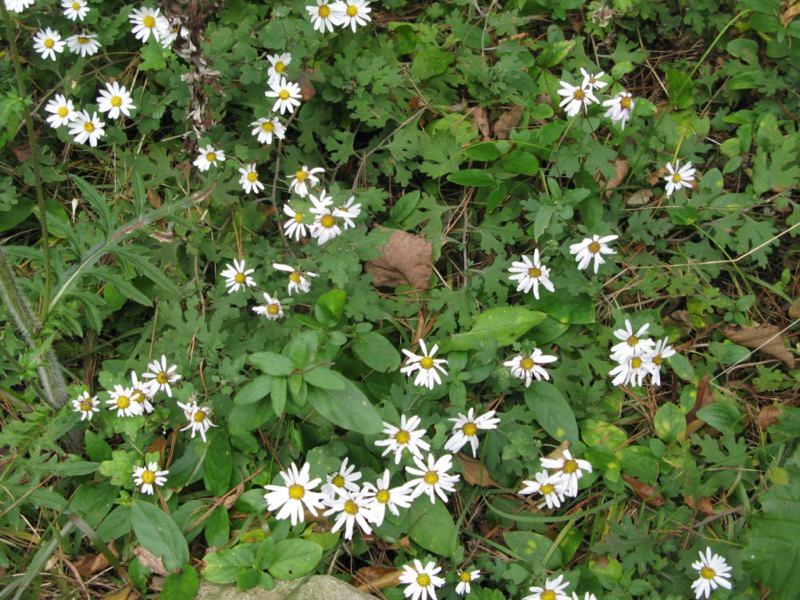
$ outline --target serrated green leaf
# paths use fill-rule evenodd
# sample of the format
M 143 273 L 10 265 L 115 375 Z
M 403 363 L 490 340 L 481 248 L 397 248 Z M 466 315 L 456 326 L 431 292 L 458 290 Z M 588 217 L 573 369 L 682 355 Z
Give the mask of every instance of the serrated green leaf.
M 509 345 L 548 317 L 544 312 L 532 311 L 526 308 L 509 306 L 489 309 L 481 313 L 475 320 L 472 329 L 468 332 L 453 335 L 442 344 L 442 351 L 465 350 L 473 350 L 485 344 L 488 340 L 493 339 L 501 346 Z
M 189 562 L 190 556 L 187 542 L 174 520 L 155 505 L 139 500 L 134 500 L 132 508 L 132 520 L 134 533 L 139 543 L 152 553 L 161 558 L 166 569 L 170 570 L 177 569 Z
M 123 451 L 113 451 L 111 460 L 101 462 L 99 469 L 100 474 L 111 478 L 111 482 L 115 485 L 121 487 L 130 482 L 133 468 L 136 459 L 133 453 L 127 453 Z
M 541 67 L 547 69 L 554 67 L 563 61 L 576 44 L 575 40 L 562 40 L 551 43 L 543 42 L 539 44 L 544 48 L 535 61 Z

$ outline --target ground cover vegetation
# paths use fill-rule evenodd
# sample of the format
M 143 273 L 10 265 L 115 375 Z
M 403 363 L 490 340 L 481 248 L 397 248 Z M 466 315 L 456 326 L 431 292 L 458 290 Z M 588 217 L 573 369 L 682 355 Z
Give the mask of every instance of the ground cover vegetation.
M 575 599 L 794 598 L 800 585 L 800 416 L 798 390 L 800 111 L 800 4 L 795 0 L 652 2 L 643 0 L 339 1 L 125 3 L 116 1 L 4 0 L 0 94 L 0 375 L 0 598 L 193 598 L 202 579 L 246 589 L 328 572 L 383 598 Z

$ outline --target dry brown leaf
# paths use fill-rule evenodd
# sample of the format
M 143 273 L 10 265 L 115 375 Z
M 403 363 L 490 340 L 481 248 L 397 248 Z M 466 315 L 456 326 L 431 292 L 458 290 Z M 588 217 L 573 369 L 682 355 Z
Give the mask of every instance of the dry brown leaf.
M 636 494 L 646 502 L 655 506 L 662 506 L 665 504 L 665 500 L 661 494 L 654 488 L 650 485 L 640 481 L 623 473 L 622 477 L 633 489 Z
M 698 411 L 714 402 L 714 397 L 711 391 L 708 380 L 708 375 L 706 375 L 697 383 L 696 399 L 695 404 L 691 411 L 686 416 L 687 423 L 691 423 L 696 418 L 696 414 Z
M 86 556 L 75 563 L 76 569 L 81 576 L 86 577 L 104 570 L 111 564 L 103 553 L 99 553 Z M 108 545 L 109 550 L 113 556 L 119 558 L 119 554 L 117 551 L 113 540 L 111 540 Z
M 142 546 L 139 546 L 134 549 L 134 553 L 143 567 L 148 568 L 155 574 L 165 576 L 170 572 L 166 570 L 161 559 Z
M 789 308 L 788 313 L 791 318 L 795 319 L 800 318 L 800 298 L 796 298 L 792 303 Z
M 222 502 L 222 506 L 227 510 L 234 506 L 239 497 L 244 493 L 244 482 L 240 482 L 235 488 L 227 493 L 224 498 Z
M 125 586 L 127 587 L 121 589 L 114 592 L 111 592 L 103 596 L 102 596 L 101 600 L 137 600 L 140 596 L 138 592 L 130 586 Z
M 701 497 L 698 504 L 693 496 L 684 496 L 684 500 L 687 505 L 694 510 L 698 511 L 710 517 L 714 513 L 713 506 L 709 497 L 705 496 Z
M 730 340 L 751 349 L 756 349 L 784 362 L 789 369 L 793 369 L 795 365 L 795 358 L 786 347 L 779 327 L 772 325 L 767 326 L 728 326 L 722 329 L 722 333 Z
M 615 175 L 605 182 L 605 198 L 609 197 L 614 189 L 619 186 L 628 174 L 630 169 L 629 166 L 628 161 L 624 159 L 617 159 L 615 162 Z M 603 187 L 602 178 L 600 172 L 598 171 L 595 177 L 595 181 L 600 181 L 600 187 Z
M 311 79 L 307 73 L 301 72 L 297 79 L 297 84 L 299 85 L 301 93 L 301 99 L 304 103 L 310 100 L 316 95 L 316 90 Z
M 632 193 L 628 195 L 625 199 L 625 204 L 628 206 L 643 206 L 649 203 L 654 195 L 653 191 L 649 189 L 644 189 Z
M 469 112 L 472 116 L 481 134 L 483 140 L 487 140 L 491 139 L 491 128 L 485 108 L 479 106 L 471 109 Z
M 694 327 L 689 312 L 685 310 L 676 310 L 663 318 L 662 323 L 663 327 L 667 329 L 669 325 L 676 326 L 680 329 L 681 333 L 684 337 L 693 331 Z
M 519 123 L 524 112 L 524 106 L 515 105 L 513 106 L 500 116 L 495 123 L 493 129 L 495 138 L 499 140 L 504 140 L 508 139 L 510 133 Z
M 396 569 L 389 569 L 378 567 L 367 567 L 359 570 L 354 578 L 352 584 L 357 584 L 357 589 L 363 592 L 370 592 L 400 585 L 400 576 L 403 571 Z
M 154 208 L 158 208 L 162 206 L 163 202 L 159 194 L 155 189 L 151 188 L 147 188 L 146 193 L 147 200 L 150 205 Z
M 780 16 L 780 19 L 784 28 L 788 27 L 794 18 L 800 14 L 800 0 L 790 0 L 785 3 L 784 9 Z
M 755 420 L 757 425 L 761 428 L 765 429 L 772 425 L 778 423 L 779 419 L 783 412 L 782 407 L 773 405 L 771 406 L 765 406 L 761 408 Z
M 479 461 L 467 457 L 461 454 L 457 454 L 456 457 L 462 468 L 462 474 L 464 479 L 468 484 L 486 487 L 500 487 L 497 483 L 492 480 L 484 465 Z
M 381 253 L 380 257 L 368 260 L 365 265 L 365 270 L 374 275 L 373 285 L 379 286 L 397 287 L 403 285 L 409 285 L 416 289 L 424 289 L 428 287 L 428 282 L 432 272 L 432 245 L 422 237 L 394 229 L 387 244 L 379 247 Z

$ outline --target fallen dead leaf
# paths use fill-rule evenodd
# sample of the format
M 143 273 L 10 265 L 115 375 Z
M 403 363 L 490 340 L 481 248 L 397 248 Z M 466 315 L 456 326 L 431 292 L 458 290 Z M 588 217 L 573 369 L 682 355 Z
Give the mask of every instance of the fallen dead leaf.
M 629 194 L 625 199 L 625 204 L 628 206 L 643 206 L 649 203 L 654 195 L 653 191 L 649 189 L 643 189 Z
M 730 340 L 745 347 L 763 352 L 784 362 L 789 370 L 795 367 L 795 358 L 786 347 L 779 327 L 772 325 L 768 326 L 728 326 L 722 329 L 722 333 Z
M 244 492 L 244 482 L 240 482 L 235 488 L 227 493 L 224 498 L 222 502 L 222 507 L 223 505 L 227 511 L 232 508 L 238 499 Z
M 711 503 L 710 498 L 706 496 L 701 497 L 698 504 L 693 496 L 684 496 L 684 500 L 687 505 L 694 510 L 696 510 L 710 517 L 714 513 L 713 506 Z
M 694 327 L 689 312 L 685 310 L 676 310 L 663 318 L 662 325 L 666 328 L 671 325 L 676 326 L 680 329 L 681 333 L 684 337 L 693 331 Z
M 508 140 L 511 131 L 516 128 L 520 121 L 524 112 L 524 106 L 514 105 L 498 118 L 493 127 L 494 135 L 497 140 Z
M 780 19 L 784 28 L 788 27 L 794 18 L 800 14 L 800 0 L 790 0 L 785 3 L 783 12 L 780 15 Z
M 303 72 L 298 76 L 297 83 L 300 87 L 301 95 L 301 99 L 304 103 L 310 100 L 316 95 L 316 90 L 311 79 L 307 73 Z
M 628 475 L 623 474 L 622 477 L 632 488 L 636 494 L 646 502 L 655 506 L 663 506 L 666 502 L 662 495 L 654 488 L 650 485 L 640 481 Z
M 628 161 L 624 159 L 617 159 L 615 162 L 615 175 L 606 181 L 604 187 L 603 185 L 601 173 L 598 171 L 595 176 L 595 181 L 600 182 L 600 188 L 605 187 L 605 197 L 608 198 L 612 193 L 615 188 L 619 186 L 628 174 L 630 169 L 629 166 Z
M 391 587 L 397 587 L 400 583 L 400 576 L 403 571 L 396 569 L 390 569 L 379 567 L 367 567 L 359 570 L 351 582 L 353 585 L 357 585 L 357 589 L 363 592 L 371 592 Z
M 403 285 L 409 285 L 416 289 L 424 289 L 428 287 L 428 281 L 432 273 L 432 245 L 421 236 L 411 234 L 394 229 L 387 244 L 377 248 L 381 251 L 381 256 L 377 258 L 368 260 L 365 265 L 365 270 L 374 275 L 373 285 L 378 286 L 397 287 Z
M 134 549 L 134 553 L 143 567 L 148 568 L 155 574 L 165 576 L 169 573 L 164 566 L 162 560 L 151 552 L 142 546 L 139 546 Z
M 469 112 L 472 116 L 481 134 L 483 140 L 487 140 L 491 139 L 491 128 L 485 108 L 480 106 L 478 106 L 471 109 Z
M 708 380 L 708 375 L 706 375 L 698 382 L 697 386 L 696 399 L 695 404 L 691 411 L 687 414 L 686 419 L 687 423 L 692 422 L 696 417 L 696 413 L 701 409 L 713 403 L 714 401 L 714 397 L 711 391 Z
M 158 208 L 162 206 L 163 202 L 159 194 L 155 189 L 151 188 L 147 188 L 146 193 L 147 200 L 150 205 L 154 208 Z
M 137 600 L 140 596 L 138 592 L 130 586 L 125 586 L 127 587 L 121 589 L 114 592 L 111 592 L 103 596 L 102 596 L 101 600 Z
M 761 408 L 755 420 L 756 424 L 762 429 L 765 429 L 779 422 L 779 419 L 783 412 L 782 407 L 773 405 L 771 406 L 765 406 Z
M 461 454 L 457 454 L 456 457 L 462 468 L 462 474 L 465 481 L 471 485 L 477 485 L 483 487 L 500 487 L 497 483 L 493 481 L 484 465 L 479 461 L 467 457 Z
M 75 563 L 75 568 L 81 576 L 86 577 L 104 570 L 109 567 L 110 563 L 104 554 L 99 553 L 86 556 Z M 107 546 L 112 555 L 118 558 L 120 554 L 117 552 L 113 539 Z
M 792 303 L 789 308 L 788 313 L 791 318 L 795 319 L 800 318 L 800 298 L 796 298 Z

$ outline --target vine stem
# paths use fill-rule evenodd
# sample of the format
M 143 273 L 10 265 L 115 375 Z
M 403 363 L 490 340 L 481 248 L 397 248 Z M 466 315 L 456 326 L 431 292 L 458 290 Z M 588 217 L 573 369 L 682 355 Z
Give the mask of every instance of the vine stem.
M 36 197 L 39 210 L 39 217 L 41 229 L 41 240 L 44 268 L 44 290 L 40 304 L 40 311 L 47 311 L 50 303 L 51 283 L 51 266 L 49 246 L 49 234 L 45 201 L 43 191 L 41 169 L 38 152 L 38 144 L 34 129 L 29 103 L 25 102 L 26 94 L 22 66 L 16 40 L 15 32 L 7 9 L 4 2 L 0 2 L 0 8 L 15 70 L 19 97 L 23 104 L 23 116 L 26 126 L 34 176 Z

